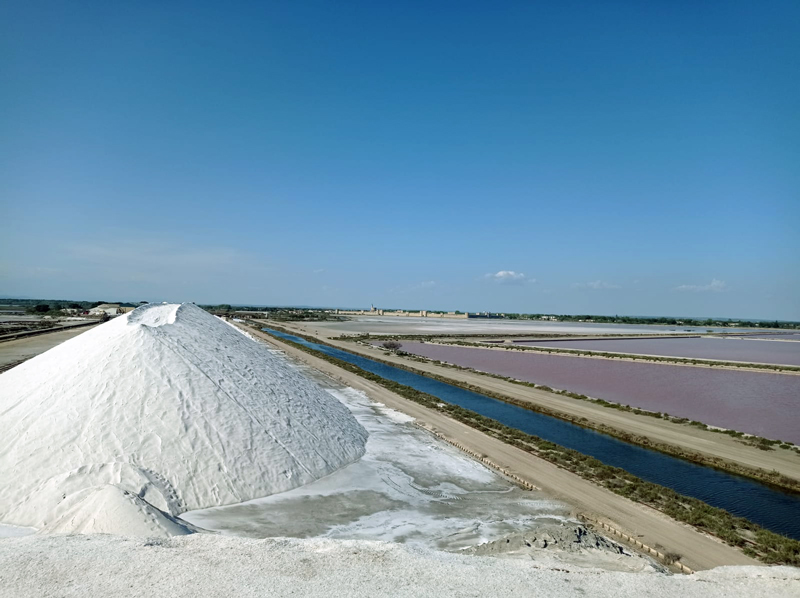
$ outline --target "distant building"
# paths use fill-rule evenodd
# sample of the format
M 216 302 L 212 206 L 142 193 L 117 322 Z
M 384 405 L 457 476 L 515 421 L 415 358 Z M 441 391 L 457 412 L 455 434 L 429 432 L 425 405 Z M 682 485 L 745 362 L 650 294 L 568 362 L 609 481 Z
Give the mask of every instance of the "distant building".
M 108 315 L 117 315 L 122 312 L 120 310 L 120 304 L 101 304 L 89 310 L 89 315 L 97 316 Z

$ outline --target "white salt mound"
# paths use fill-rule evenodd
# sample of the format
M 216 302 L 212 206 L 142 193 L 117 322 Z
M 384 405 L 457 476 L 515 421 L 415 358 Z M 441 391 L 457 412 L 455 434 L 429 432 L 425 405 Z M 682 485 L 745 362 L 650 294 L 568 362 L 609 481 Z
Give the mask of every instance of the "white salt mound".
M 58 532 L 115 533 L 130 535 L 173 535 L 190 531 L 176 516 L 185 511 L 240 502 L 289 490 L 325 476 L 358 459 L 364 453 L 367 433 L 346 407 L 283 359 L 193 304 L 146 305 L 72 339 L 0 375 L 0 522 Z

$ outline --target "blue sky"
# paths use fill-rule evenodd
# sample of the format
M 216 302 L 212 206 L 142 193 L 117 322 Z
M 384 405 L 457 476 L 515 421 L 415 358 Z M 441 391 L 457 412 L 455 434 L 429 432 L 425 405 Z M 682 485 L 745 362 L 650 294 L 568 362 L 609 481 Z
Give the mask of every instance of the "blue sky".
M 393 307 L 562 313 L 603 313 L 800 319 L 800 2 L 236 2 L 4 2 L 0 8 L 0 261 L 0 294 L 70 298 Z

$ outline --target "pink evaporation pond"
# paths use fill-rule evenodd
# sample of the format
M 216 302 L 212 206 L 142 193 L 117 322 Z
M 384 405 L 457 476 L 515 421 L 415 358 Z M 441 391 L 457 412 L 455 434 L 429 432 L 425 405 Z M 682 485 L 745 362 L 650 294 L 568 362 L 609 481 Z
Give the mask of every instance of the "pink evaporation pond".
M 693 338 L 636 339 L 616 339 L 519 341 L 514 344 L 542 347 L 636 354 L 732 361 L 800 366 L 800 342 L 794 342 L 745 338 L 718 339 L 712 338 Z
M 484 371 L 578 393 L 610 401 L 699 421 L 716 426 L 800 444 L 800 375 L 755 372 L 629 362 L 612 360 L 536 354 L 531 352 L 446 346 L 402 340 L 402 351 Z

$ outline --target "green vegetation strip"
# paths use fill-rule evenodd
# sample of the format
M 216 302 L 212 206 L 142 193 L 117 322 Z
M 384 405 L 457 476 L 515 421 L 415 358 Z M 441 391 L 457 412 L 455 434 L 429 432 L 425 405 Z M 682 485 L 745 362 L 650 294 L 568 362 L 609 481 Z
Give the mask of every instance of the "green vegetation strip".
M 496 333 L 472 333 L 428 334 L 385 334 L 373 335 L 369 333 L 357 334 L 343 334 L 337 337 L 331 337 L 331 340 L 354 341 L 391 339 L 392 340 L 406 340 L 433 341 L 440 339 L 496 339 L 500 338 L 505 339 L 512 338 L 529 339 L 533 337 L 537 340 L 548 339 L 574 339 L 578 340 L 585 339 L 586 334 L 564 333 L 504 333 L 500 334 Z M 640 336 L 629 334 L 606 333 L 589 335 L 595 338 L 609 339 L 622 338 L 627 339 Z M 701 333 L 675 333 L 677 334 L 658 335 L 658 338 L 664 337 L 669 338 L 699 338 Z M 642 338 L 654 338 L 643 333 Z M 269 320 L 275 320 L 271 316 Z
M 608 408 L 665 420 L 672 423 L 693 426 L 707 431 L 726 435 L 741 439 L 742 443 L 767 451 L 772 450 L 777 446 L 784 449 L 791 450 L 800 455 L 800 447 L 789 442 L 757 436 L 738 431 L 714 427 L 698 421 L 671 415 L 664 412 L 655 412 L 627 405 L 590 397 L 586 395 L 565 390 L 557 390 L 545 385 L 539 384 L 424 357 L 397 350 L 397 354 L 413 361 L 428 363 L 447 368 L 469 372 L 540 390 L 589 402 Z M 703 462 L 708 465 L 771 483 L 792 490 L 800 490 L 800 481 L 786 478 L 789 482 L 781 481 L 779 472 L 769 472 L 759 469 L 731 469 L 723 459 L 717 464 L 711 461 Z M 468 385 L 406 366 L 369 357 L 386 364 L 467 388 Z M 587 427 L 593 426 L 573 419 L 569 415 L 553 411 L 555 417 Z M 540 407 L 526 403 L 524 407 L 537 412 Z M 477 388 L 485 394 L 491 392 L 478 387 L 470 387 L 471 391 Z M 679 454 L 670 449 L 662 452 L 675 455 Z M 320 342 L 308 336 L 307 341 Z M 510 403 L 515 399 L 502 398 Z M 304 335 L 289 331 L 284 331 L 290 334 Z M 343 340 L 355 340 L 352 336 Z M 648 444 L 652 448 L 656 448 L 654 444 Z M 756 472 L 755 476 L 747 471 Z M 625 433 L 617 431 L 620 435 Z
M 416 361 L 431 363 L 443 367 L 467 371 L 480 375 L 502 380 L 510 383 L 593 403 L 603 407 L 664 420 L 675 424 L 692 426 L 711 432 L 727 435 L 740 439 L 742 443 L 767 451 L 772 450 L 777 446 L 784 449 L 791 450 L 800 455 L 800 447 L 788 442 L 764 438 L 738 431 L 713 427 L 701 422 L 671 415 L 663 412 L 655 412 L 627 405 L 590 397 L 586 395 L 565 390 L 558 390 L 551 387 L 440 361 L 421 357 L 412 354 L 397 352 L 407 358 Z M 800 491 L 800 481 L 783 476 L 777 472 L 768 472 L 764 470 L 735 465 L 736 469 L 732 469 L 727 461 L 700 456 L 709 461 L 697 461 L 742 475 L 765 481 L 788 489 Z M 432 374 L 425 373 L 403 365 L 382 362 L 467 388 L 489 394 L 491 391 Z M 581 423 L 586 418 L 575 418 L 557 411 L 552 411 L 553 416 L 582 425 L 600 430 L 603 424 Z M 628 435 L 611 427 L 607 427 L 609 433 L 626 440 L 637 437 Z M 683 450 L 671 445 L 660 445 L 669 448 L 663 452 L 676 455 Z M 547 409 L 524 401 L 521 406 L 534 411 Z M 518 404 L 514 399 L 507 397 L 499 399 Z M 656 449 L 657 442 L 646 445 Z M 503 395 L 497 395 L 492 398 L 499 398 Z
M 588 350 L 547 347 L 529 346 L 514 344 L 475 342 L 460 340 L 465 335 L 382 335 L 378 337 L 368 335 L 350 336 L 344 335 L 331 340 L 349 341 L 404 340 L 426 342 L 434 344 L 460 346 L 485 349 L 497 349 L 509 351 L 530 351 L 538 353 L 574 355 L 612 359 L 619 359 L 691 366 L 725 367 L 764 370 L 772 372 L 800 372 L 800 367 L 778 364 L 753 363 L 715 360 L 700 358 L 689 358 L 635 354 L 629 354 Z M 496 339 L 498 335 L 468 335 L 472 338 L 479 338 L 484 336 Z M 627 339 L 631 335 L 605 335 L 604 338 L 612 338 L 616 336 L 623 336 Z M 549 337 L 556 338 L 560 335 L 535 335 L 544 338 Z M 684 338 L 699 338 L 698 334 L 682 336 Z M 665 338 L 682 338 L 678 335 L 670 335 Z M 506 337 L 521 335 L 502 335 Z
M 800 480 L 784 475 L 775 470 L 770 471 L 745 465 L 709 455 L 690 451 L 675 445 L 657 442 L 645 436 L 638 435 L 582 417 L 575 416 L 528 401 L 513 398 L 482 387 L 413 368 L 407 365 L 384 360 L 370 355 L 371 360 L 420 375 L 474 392 L 538 413 L 559 419 L 586 428 L 595 430 L 624 441 L 658 451 L 668 455 L 737 475 L 750 478 L 791 492 L 800 492 Z M 548 386 L 533 383 L 426 358 L 398 351 L 399 355 L 412 360 L 475 373 L 534 389 L 589 402 L 605 407 L 664 420 L 679 425 L 683 424 L 741 439 L 742 443 L 764 450 L 773 450 L 776 445 L 800 454 L 800 447 L 780 441 L 747 435 L 741 432 L 710 427 L 702 422 L 671 416 L 665 413 L 654 412 L 589 397 L 585 395 L 564 390 L 555 390 Z M 284 329 L 279 326 L 272 326 L 277 330 L 304 338 L 308 341 L 320 343 L 318 339 Z
M 800 328 L 800 322 L 784 321 L 756 321 L 738 320 L 734 322 L 728 320 L 702 319 L 662 317 L 614 316 L 593 315 L 543 314 L 527 314 L 505 313 L 503 318 L 514 320 L 540 320 L 544 319 L 559 322 L 632 324 L 704 327 L 712 326 L 716 327 L 757 328 L 796 329 Z
M 488 389 L 435 374 L 418 370 L 407 366 L 370 357 L 370 359 L 470 391 L 475 392 L 538 413 L 559 419 L 586 428 L 595 430 L 624 441 L 651 449 L 692 462 L 756 480 L 787 490 L 800 492 L 800 481 L 784 475 L 774 470 L 770 471 L 750 467 L 708 455 L 687 450 L 678 446 L 654 441 L 647 437 L 626 432 L 617 428 L 542 406 L 532 402 L 513 398 Z M 523 382 L 518 383 L 535 389 L 596 403 L 611 407 L 625 407 L 566 391 L 556 391 L 549 387 Z M 707 425 L 686 419 L 674 418 L 677 423 L 688 423 L 707 430 Z M 636 408 L 621 409 L 637 414 L 646 415 L 652 414 Z M 743 436 L 741 432 L 730 432 L 735 436 Z M 770 443 L 780 443 L 780 441 L 761 440 Z M 759 449 L 765 445 L 753 442 Z
M 725 510 L 713 507 L 697 499 L 681 495 L 669 488 L 643 480 L 622 469 L 607 465 L 592 457 L 526 433 L 461 407 L 442 402 L 439 398 L 384 378 L 332 356 L 286 339 L 278 338 L 277 340 L 378 384 L 389 390 L 426 407 L 443 413 L 482 432 L 570 471 L 617 494 L 657 509 L 675 519 L 712 534 L 728 544 L 742 549 L 745 554 L 767 563 L 800 566 L 800 542 L 767 530 L 744 518 L 734 516 Z M 309 337 L 310 342 L 320 342 Z M 284 331 L 301 337 L 294 332 Z

